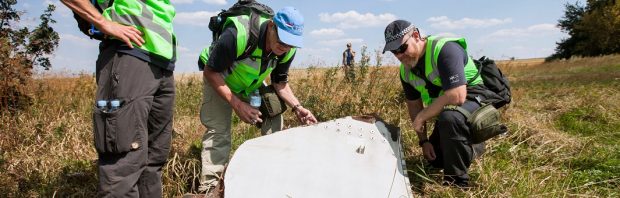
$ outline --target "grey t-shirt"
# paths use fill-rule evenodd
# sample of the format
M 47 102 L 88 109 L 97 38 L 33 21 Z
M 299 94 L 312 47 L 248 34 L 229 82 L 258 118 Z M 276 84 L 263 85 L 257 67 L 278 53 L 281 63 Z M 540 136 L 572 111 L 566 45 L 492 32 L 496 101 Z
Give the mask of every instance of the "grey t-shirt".
M 423 78 L 426 82 L 426 87 L 431 97 L 437 97 L 442 89 L 445 91 L 468 83 L 464 72 L 464 68 L 468 60 L 466 51 L 456 42 L 447 42 L 442 48 L 438 56 L 437 67 L 442 84 L 441 88 L 434 85 L 423 75 L 425 72 L 424 54 L 420 59 L 416 65 L 412 69 L 413 73 Z M 421 94 L 414 87 L 402 80 L 401 77 L 401 82 L 407 100 L 416 100 L 420 98 Z
M 212 43 L 213 47 L 207 63 L 206 68 L 216 72 L 223 72 L 226 70 L 231 69 L 232 65 L 236 58 L 236 41 L 237 29 L 233 26 L 228 26 L 222 33 L 218 39 Z M 288 72 L 292 61 L 295 55 L 293 55 L 286 63 L 278 63 L 270 75 L 272 83 L 287 82 L 288 80 Z M 263 23 L 260 28 L 259 42 L 258 47 L 262 49 L 265 49 L 267 23 Z M 266 66 L 270 60 L 276 57 L 275 55 L 263 53 L 261 70 L 261 74 L 265 72 L 267 68 Z M 200 67 L 204 67 L 203 63 L 199 59 L 198 63 Z M 277 58 L 282 59 L 287 54 L 285 53 Z

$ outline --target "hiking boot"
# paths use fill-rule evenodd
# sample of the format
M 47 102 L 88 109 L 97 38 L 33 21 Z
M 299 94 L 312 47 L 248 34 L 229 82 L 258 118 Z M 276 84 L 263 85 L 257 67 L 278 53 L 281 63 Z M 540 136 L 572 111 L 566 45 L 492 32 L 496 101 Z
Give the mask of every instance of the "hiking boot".
M 446 186 L 450 186 L 462 188 L 468 188 L 470 187 L 468 179 L 465 179 L 454 176 L 444 176 L 444 180 L 442 184 L 442 185 Z

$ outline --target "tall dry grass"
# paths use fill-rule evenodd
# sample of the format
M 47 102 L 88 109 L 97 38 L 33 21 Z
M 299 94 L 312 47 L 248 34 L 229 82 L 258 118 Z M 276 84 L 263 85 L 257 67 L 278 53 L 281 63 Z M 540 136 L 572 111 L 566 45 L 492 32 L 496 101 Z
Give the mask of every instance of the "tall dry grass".
M 290 82 L 294 91 L 305 107 L 312 110 L 321 122 L 345 116 L 378 112 L 386 121 L 401 126 L 408 169 L 413 191 L 419 195 L 438 197 L 468 196 L 473 197 L 573 197 L 577 196 L 616 197 L 620 195 L 620 148 L 617 144 L 620 138 L 620 56 L 606 56 L 595 58 L 583 58 L 547 63 L 536 60 L 500 62 L 500 66 L 509 77 L 513 88 L 513 103 L 503 110 L 503 118 L 510 128 L 509 135 L 488 141 L 486 153 L 472 164 L 471 173 L 475 187 L 465 190 L 440 186 L 441 173 L 426 166 L 411 127 L 398 77 L 398 68 L 368 66 L 363 74 L 357 73 L 354 80 L 345 80 L 342 70 L 331 68 L 312 68 L 291 71 Z M 93 76 L 83 75 L 74 78 L 46 77 L 38 79 L 28 90 L 33 99 L 33 106 L 21 112 L 0 115 L 0 197 L 91 197 L 95 195 L 97 179 L 96 164 L 97 156 L 93 146 L 91 115 L 95 85 Z M 164 169 L 164 189 L 166 196 L 176 196 L 195 191 L 200 169 L 200 140 L 205 130 L 198 118 L 201 100 L 202 78 L 198 75 L 177 75 L 177 100 L 175 106 L 174 135 L 169 160 Z M 234 150 L 245 140 L 259 136 L 259 130 L 233 117 L 233 145 Z M 285 115 L 285 127 L 299 126 L 292 114 L 288 111 Z

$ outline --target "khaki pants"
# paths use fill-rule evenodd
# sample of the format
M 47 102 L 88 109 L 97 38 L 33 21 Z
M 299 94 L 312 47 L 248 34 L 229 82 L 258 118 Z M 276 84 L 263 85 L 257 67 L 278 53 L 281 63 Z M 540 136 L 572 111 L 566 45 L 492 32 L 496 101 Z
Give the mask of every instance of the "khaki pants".
M 202 139 L 202 143 L 203 149 L 201 153 L 202 170 L 201 175 L 200 182 L 202 190 L 209 185 L 216 185 L 219 177 L 222 173 L 225 166 L 228 162 L 231 149 L 231 136 L 232 114 L 232 109 L 229 103 L 219 96 L 209 83 L 203 76 L 203 102 L 201 107 L 200 116 L 201 122 L 207 129 Z M 263 124 L 261 128 L 261 134 L 265 135 L 282 130 L 283 123 L 282 114 L 273 118 L 263 120 Z

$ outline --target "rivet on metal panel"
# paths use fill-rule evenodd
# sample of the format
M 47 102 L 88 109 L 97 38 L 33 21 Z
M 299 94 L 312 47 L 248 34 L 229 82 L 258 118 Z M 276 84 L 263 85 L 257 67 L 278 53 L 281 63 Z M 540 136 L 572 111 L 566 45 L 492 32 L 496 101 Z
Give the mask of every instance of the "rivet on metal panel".
M 348 128 L 351 129 L 352 127 L 352 125 L 348 125 Z
M 363 137 L 363 134 L 361 133 L 360 132 L 359 137 Z
M 336 129 L 336 132 L 340 132 L 340 129 Z

